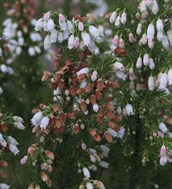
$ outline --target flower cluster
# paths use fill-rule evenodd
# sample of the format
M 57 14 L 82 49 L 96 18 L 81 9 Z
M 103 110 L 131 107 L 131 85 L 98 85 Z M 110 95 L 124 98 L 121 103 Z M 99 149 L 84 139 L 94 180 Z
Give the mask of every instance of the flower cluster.
M 68 20 L 67 19 L 63 14 L 58 14 L 53 15 L 53 13 L 49 12 L 48 12 L 43 15 L 43 17 L 38 20 L 36 24 L 35 31 L 39 31 L 43 30 L 48 33 L 45 37 L 44 42 L 44 48 L 46 49 L 50 48 L 52 43 L 62 43 L 67 40 L 68 45 L 68 49 L 76 49 L 83 50 L 87 48 L 92 52 L 95 54 L 99 54 L 99 49 L 96 45 L 96 43 L 98 43 L 102 42 L 104 36 L 101 30 L 92 25 L 85 25 L 86 21 L 83 17 L 77 16 L 73 17 L 72 21 Z
M 1 112 L 0 117 L 0 141 L 1 151 L 1 155 L 7 152 L 9 152 L 15 155 L 16 155 L 20 152 L 18 148 L 18 144 L 19 144 L 16 140 L 16 139 L 9 135 L 8 136 L 9 130 L 9 125 L 13 125 L 12 124 L 17 128 L 22 130 L 26 127 L 23 124 L 24 122 L 22 118 L 18 116 L 14 116 L 6 114 L 2 114 Z M 6 170 L 5 170 L 8 166 L 8 162 L 2 159 L 2 157 L 0 157 L 0 165 L 1 169 L 0 174 L 3 179 L 7 179 L 8 176 Z M 3 189 L 8 189 L 9 187 L 10 186 L 4 183 L 0 183 L 0 187 Z
M 47 179 L 41 179 L 49 188 L 54 181 L 58 187 L 61 179 L 57 181 L 53 180 L 49 182 L 47 171 L 50 164 L 44 161 L 42 166 L 38 162 L 39 156 L 44 157 L 45 147 L 49 146 L 55 157 L 53 165 L 61 166 L 63 162 L 72 160 L 75 172 L 79 172 L 78 185 L 84 176 L 83 184 L 79 187 L 94 188 L 104 188 L 104 185 L 99 181 L 94 181 L 90 180 L 91 175 L 90 171 L 96 171 L 99 166 L 103 168 L 108 168 L 109 163 L 103 159 L 108 157 L 109 149 L 104 143 L 109 143 L 115 140 L 120 140 L 124 137 L 125 129 L 119 125 L 122 120 L 122 115 L 118 115 L 116 107 L 116 95 L 119 95 L 119 91 L 120 85 L 114 77 L 114 55 L 108 54 L 97 55 L 99 51 L 96 42 L 102 42 L 103 37 L 103 33 L 93 25 L 90 25 L 86 19 L 79 16 L 74 16 L 72 21 L 67 20 L 64 15 L 53 12 L 47 12 L 37 22 L 35 29 L 37 31 L 43 30 L 48 33 L 44 40 L 44 46 L 46 49 L 51 47 L 51 44 L 58 42 L 58 46 L 57 55 L 54 60 L 55 73 L 45 71 L 42 78 L 42 81 L 50 80 L 53 92 L 53 103 L 49 105 L 41 104 L 39 109 L 33 109 L 34 114 L 31 121 L 33 127 L 32 132 L 36 134 L 40 139 L 40 145 L 36 145 L 35 155 L 31 159 L 33 164 L 39 165 L 39 167 L 47 167 L 43 170 Z M 67 157 L 66 153 L 72 150 L 73 157 L 77 156 L 77 161 Z M 51 175 L 55 174 L 59 175 L 60 169 L 53 169 Z M 22 164 L 27 162 L 28 155 L 21 160 Z M 94 56 L 99 59 L 99 66 L 92 58 Z M 128 114 L 132 114 L 131 109 L 127 107 Z M 31 184 L 32 188 L 36 187 L 37 183 Z M 63 153 L 65 154 L 64 159 L 60 159 Z M 72 144 L 68 147 L 69 141 Z M 40 172 L 40 174 L 40 180 L 42 177 Z
M 123 138 L 124 133 L 125 129 L 120 127 L 118 125 L 122 118 L 117 116 L 114 107 L 113 102 L 113 98 L 109 98 L 105 104 L 103 103 L 110 90 L 119 87 L 115 81 L 109 82 L 111 81 L 106 82 L 101 79 L 98 79 L 98 72 L 96 71 L 91 72 L 86 63 L 79 67 L 69 60 L 66 60 L 64 64 L 61 69 L 54 74 L 46 71 L 43 76 L 42 80 L 46 80 L 51 78 L 52 87 L 54 91 L 54 98 L 55 104 L 49 106 L 41 105 L 41 109 L 35 113 L 31 121 L 33 128 L 33 132 L 38 136 L 40 136 L 40 141 L 46 142 L 49 135 L 53 133 L 57 138 L 58 143 L 63 143 L 64 137 L 67 133 L 71 133 L 71 137 L 77 137 L 81 138 L 77 143 L 82 142 L 82 148 L 85 152 L 85 156 L 90 159 L 91 163 L 89 167 L 90 170 L 96 170 L 98 165 L 104 168 L 108 168 L 108 162 L 101 160 L 107 157 L 109 150 L 106 146 L 102 145 L 98 151 L 93 148 L 87 148 L 87 145 L 81 141 L 85 141 L 84 135 L 90 135 L 96 142 L 100 142 L 104 139 L 109 142 L 113 142 L 113 138 Z M 78 167 L 79 171 L 83 166 L 85 161 L 79 162 Z M 88 119 L 79 119 L 84 116 L 85 118 L 90 117 L 90 120 L 96 120 L 91 123 Z
M 162 5 L 155 0 L 151 0 L 153 1 L 141 1 L 139 9 L 140 12 L 137 13 L 137 18 L 141 20 L 142 21 L 138 24 L 137 33 L 138 35 L 142 35 L 142 37 L 140 40 L 140 45 L 146 45 L 146 43 L 151 50 L 154 46 L 155 41 L 158 40 L 166 50 L 169 50 L 172 46 L 172 29 L 170 25 L 170 18 L 168 15 L 168 11 L 160 16 L 161 17 L 157 16 L 153 21 L 152 20 L 149 24 L 146 31 L 145 30 L 143 22 L 145 20 L 149 17 L 149 11 L 150 11 L 155 15 L 157 15 L 160 10 L 159 11 L 159 7 Z M 164 5 L 168 10 L 168 7 L 170 7 L 170 1 L 163 1 Z
M 32 165 L 37 169 L 39 169 L 41 170 L 40 175 L 41 180 L 49 187 L 53 186 L 52 185 L 52 180 L 50 178 L 50 174 L 52 173 L 53 169 L 53 161 L 55 157 L 53 152 L 49 150 L 43 150 L 42 147 L 40 152 L 40 146 L 39 148 L 38 144 L 33 144 L 28 148 L 28 152 L 20 161 L 20 162 L 22 165 L 26 163 L 28 161 L 32 161 Z M 28 188 L 31 189 L 37 188 L 41 186 L 37 185 L 39 184 L 31 183 Z
M 90 170 L 96 171 L 98 169 L 97 166 L 99 166 L 103 168 L 108 168 L 109 164 L 109 163 L 103 160 L 103 159 L 108 157 L 109 155 L 110 150 L 106 145 L 102 145 L 94 147 L 95 148 L 90 148 L 88 149 L 86 144 L 84 143 L 82 143 L 81 146 L 83 150 L 87 153 L 90 160 L 90 166 L 89 164 L 88 168 L 82 166 L 84 165 L 79 165 L 79 169 L 78 172 L 83 172 L 84 177 L 86 178 L 90 178 L 90 173 L 89 169 Z M 87 163 L 88 165 L 88 162 Z
M 160 146 L 162 142 L 172 134 L 164 123 L 165 121 L 167 125 L 171 125 L 167 120 L 171 119 L 170 106 L 171 102 L 170 98 L 171 94 L 171 70 L 170 63 L 171 57 L 169 51 L 172 46 L 172 33 L 171 16 L 169 11 L 171 6 L 170 1 L 165 1 L 161 2 L 156 0 L 143 0 L 139 4 L 135 19 L 129 14 L 127 14 L 127 10 L 123 11 L 118 9 L 111 14 L 109 19 L 110 23 L 115 25 L 115 35 L 112 41 L 113 45 L 114 45 L 113 50 L 115 54 L 116 61 L 114 65 L 115 76 L 119 81 L 121 88 L 121 102 L 118 102 L 118 114 L 124 116 L 123 123 L 120 124 L 126 129 L 127 134 L 126 139 L 127 143 L 129 143 L 131 134 L 137 138 L 137 130 L 133 125 L 142 125 L 140 129 L 146 133 L 142 135 L 142 139 L 147 141 L 148 147 L 151 142 L 151 145 Z M 146 151 L 143 146 L 142 157 L 142 162 L 145 166 L 145 160 L 146 158 L 149 162 L 152 157 Z M 163 108 L 158 108 L 153 98 L 158 95 L 158 102 L 163 104 Z M 154 125 L 149 121 L 152 110 L 155 113 L 152 115 L 156 120 Z M 128 155 L 132 155 L 135 154 L 134 150 L 130 145 Z M 151 102 L 150 105 L 146 104 L 149 98 Z M 164 158 L 167 156 L 162 156 L 162 162 Z M 127 155 L 125 148 L 125 151 L 124 155 Z M 159 11 L 162 14 L 159 16 Z M 167 68 L 164 70 L 164 65 Z M 139 144 L 139 139 L 136 140 Z M 140 102 L 141 96 L 143 97 Z M 158 54 L 154 53 L 158 51 Z M 131 123 L 131 125 L 127 124 Z
M 12 56 L 8 61 L 10 64 L 14 59 L 14 58 L 24 52 L 26 52 L 30 57 L 36 56 L 41 53 L 42 44 L 41 43 L 42 39 L 41 35 L 35 32 L 34 29 L 36 22 L 36 21 L 33 17 L 35 12 L 32 6 L 33 6 L 33 2 L 29 0 L 25 1 L 22 1 L 18 0 L 13 4 L 4 3 L 4 7 L 8 9 L 7 14 L 9 18 L 5 19 L 3 23 L 3 35 L 7 41 L 6 47 L 7 46 Z

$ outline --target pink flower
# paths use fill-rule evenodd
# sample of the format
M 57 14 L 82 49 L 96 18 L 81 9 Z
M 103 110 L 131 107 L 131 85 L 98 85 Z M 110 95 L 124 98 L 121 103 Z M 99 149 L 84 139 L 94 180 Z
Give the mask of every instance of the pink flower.
M 90 155 L 90 158 L 91 162 L 95 163 L 96 162 L 96 158 L 92 155 Z
M 82 143 L 81 146 L 83 150 L 86 150 L 87 147 L 85 143 Z
M 161 148 L 160 152 L 160 156 L 165 156 L 166 154 L 166 148 L 164 144 Z

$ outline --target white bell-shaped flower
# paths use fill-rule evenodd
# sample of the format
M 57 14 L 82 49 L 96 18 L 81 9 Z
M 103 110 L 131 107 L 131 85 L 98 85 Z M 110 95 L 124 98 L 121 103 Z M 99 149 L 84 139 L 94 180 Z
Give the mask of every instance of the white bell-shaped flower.
M 163 133 L 167 133 L 168 131 L 167 127 L 166 126 L 163 122 L 160 122 L 159 124 L 159 128 Z
M 45 129 L 46 129 L 49 123 L 49 119 L 50 121 L 49 117 L 45 116 L 47 117 L 43 117 L 40 124 L 40 128 Z
M 115 23 L 117 15 L 116 11 L 114 11 L 111 15 L 109 21 L 111 24 L 114 23 Z
M 88 168 L 85 167 L 81 170 L 83 170 L 83 173 L 86 178 L 90 178 L 90 170 L 89 172 Z
M 132 105 L 128 103 L 125 108 L 126 112 L 128 116 L 133 115 L 134 115 L 134 113 Z
M 155 80 L 153 76 L 150 76 L 148 80 L 148 86 L 149 90 L 153 91 L 155 88 Z
M 164 90 L 167 86 L 168 82 L 168 75 L 165 73 L 163 73 L 160 78 L 160 79 L 159 83 L 160 81 L 159 88 L 160 89 Z

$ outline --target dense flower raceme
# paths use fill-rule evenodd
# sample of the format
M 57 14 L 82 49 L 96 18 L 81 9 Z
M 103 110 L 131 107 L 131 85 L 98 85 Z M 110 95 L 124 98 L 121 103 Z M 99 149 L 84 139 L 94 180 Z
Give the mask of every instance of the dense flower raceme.
M 2 155 L 5 153 L 9 153 L 9 152 L 15 155 L 16 155 L 20 152 L 18 148 L 18 144 L 19 144 L 16 139 L 9 135 L 9 127 L 10 125 L 14 125 L 14 127 L 21 130 L 25 129 L 24 122 L 22 118 L 18 116 L 14 116 L 6 114 L 4 114 L 0 113 L 0 140 L 1 152 L 0 163 L 1 169 L 0 174 L 3 179 L 7 179 L 8 176 L 6 170 L 5 170 L 8 166 L 8 162 L 4 160 L 3 161 Z M 4 189 L 8 189 L 9 187 L 10 186 L 4 183 L 0 183 L 0 188 Z
M 13 4 L 4 3 L 4 7 L 8 10 L 7 13 L 8 17 L 3 23 L 3 35 L 7 41 L 6 45 L 8 48 L 10 52 L 12 57 L 7 60 L 9 64 L 10 63 L 12 62 L 14 58 L 24 52 L 28 53 L 29 56 L 35 56 L 41 53 L 42 43 L 42 38 L 39 34 L 34 31 L 34 26 L 35 28 L 36 21 L 33 17 L 35 12 L 32 6 L 33 6 L 33 1 L 29 0 L 26 1 L 18 0 Z
M 59 47 L 57 56 L 54 61 L 54 65 L 56 72 L 52 73 L 45 71 L 42 80 L 44 81 L 50 79 L 54 97 L 54 103 L 47 106 L 42 104 L 38 110 L 34 110 L 35 114 L 31 120 L 33 127 L 33 131 L 40 139 L 40 144 L 35 144 L 30 148 L 34 148 L 34 155 L 27 155 L 20 161 L 23 165 L 29 158 L 38 169 L 47 162 L 44 157 L 48 146 L 50 151 L 54 154 L 54 159 L 51 172 L 41 168 L 40 179 L 50 187 L 55 182 L 57 186 L 61 181 L 50 180 L 54 174 L 59 174 L 60 168 L 56 170 L 53 168 L 55 165 L 60 166 L 60 162 L 66 161 L 58 158 L 62 156 L 61 148 L 67 148 L 67 140 L 71 141 L 70 150 L 77 154 L 77 161 L 74 165 L 74 170 L 78 169 L 80 182 L 84 176 L 83 182 L 80 187 L 104 188 L 104 185 L 99 181 L 90 180 L 91 175 L 89 170 L 96 171 L 99 167 L 108 168 L 108 163 L 103 159 L 108 157 L 109 149 L 106 145 L 97 145 L 95 142 L 99 143 L 105 141 L 110 143 L 114 139 L 122 139 L 124 135 L 125 129 L 119 126 L 122 119 L 121 115 L 117 116 L 116 103 L 116 93 L 118 94 L 119 83 L 114 80 L 113 74 L 108 73 L 113 70 L 114 59 L 114 55 L 103 54 L 100 56 L 94 55 L 95 51 L 91 47 L 92 42 L 102 40 L 103 34 L 95 27 L 90 25 L 88 30 L 88 25 L 82 22 L 84 18 L 78 17 L 74 17 L 71 23 L 62 14 L 58 15 L 48 12 L 38 21 L 35 29 L 39 30 L 43 29 L 50 33 L 45 37 L 44 44 L 45 48 L 50 47 L 52 36 L 55 37 L 53 42 L 59 41 L 59 37 L 63 36 L 68 32 L 68 42 Z M 78 44 L 83 43 L 83 48 L 79 45 L 74 47 L 74 40 L 71 44 L 71 36 L 78 39 Z M 98 66 L 90 57 L 95 56 L 99 59 L 100 63 Z M 33 183 L 28 187 L 33 188 L 39 183 Z M 102 64 L 102 67 L 106 66 L 107 71 L 101 69 L 100 64 Z M 50 15 L 56 15 L 57 21 Z M 38 157 L 42 156 L 42 162 Z M 129 113 L 132 113 L 129 106 Z M 74 175 L 78 173 L 75 171 Z M 76 35 L 78 32 L 78 38 Z M 47 45 L 48 38 L 48 47 Z
M 83 50 L 87 48 L 92 52 L 95 54 L 99 54 L 99 49 L 96 45 L 96 43 L 98 43 L 102 42 L 104 36 L 101 30 L 92 25 L 91 25 L 87 23 L 86 25 L 86 18 L 83 18 L 79 16 L 75 16 L 71 21 L 66 18 L 63 14 L 58 14 L 50 12 L 48 12 L 43 15 L 43 17 L 38 20 L 36 24 L 35 30 L 38 31 L 44 30 L 47 34 L 45 37 L 44 42 L 44 48 L 46 49 L 50 48 L 52 43 L 62 43 L 67 40 L 68 45 L 68 49 L 78 49 Z
M 172 124 L 171 119 L 170 107 L 172 103 L 170 99 L 171 93 L 172 75 L 172 71 L 170 66 L 171 56 L 169 52 L 172 46 L 172 28 L 170 11 L 171 1 L 146 0 L 140 2 L 135 18 L 133 17 L 125 11 L 118 9 L 112 13 L 109 19 L 110 23 L 115 24 L 115 35 L 113 39 L 114 51 L 116 55 L 116 61 L 114 65 L 115 74 L 123 87 L 121 94 L 121 99 L 126 103 L 119 109 L 119 113 L 129 116 L 124 122 L 127 134 L 126 139 L 127 143 L 130 144 L 129 140 L 131 135 L 135 136 L 137 141 L 142 147 L 142 151 L 140 152 L 143 165 L 154 157 L 149 154 L 148 146 L 153 146 L 160 147 L 164 140 L 164 144 L 168 145 L 169 138 L 171 138 L 171 133 L 167 126 Z M 162 165 L 171 160 L 170 151 L 161 156 L 160 164 Z M 135 153 L 131 146 L 126 145 L 127 151 L 125 149 L 125 155 L 131 155 Z M 142 126 L 139 128 L 143 131 L 142 136 L 138 136 L 136 127 L 137 123 Z M 147 144 L 146 148 L 143 146 L 141 140 L 145 140 Z M 127 92 L 126 87 L 130 90 Z M 160 11 L 162 15 L 158 15 Z M 157 154 L 153 155 L 157 158 Z M 153 124 L 152 120 L 156 121 Z M 169 145 L 167 150 L 170 150 Z M 164 104 L 161 107 L 160 104 Z
M 36 112 L 31 121 L 33 126 L 33 130 L 37 135 L 41 137 L 40 140 L 46 141 L 49 135 L 53 133 L 58 140 L 57 148 L 60 147 L 61 143 L 65 142 L 64 136 L 70 132 L 71 137 L 78 137 L 77 145 L 81 143 L 79 150 L 83 151 L 82 157 L 78 157 L 78 171 L 82 173 L 87 179 L 82 182 L 84 183 L 89 183 L 90 174 L 88 170 L 97 170 L 98 165 L 104 168 L 108 168 L 108 163 L 102 159 L 108 158 L 109 148 L 103 145 L 91 148 L 89 146 L 85 140 L 86 135 L 92 137 L 97 143 L 104 139 L 108 142 L 112 142 L 114 137 L 122 139 L 124 134 L 125 129 L 118 126 L 121 119 L 121 117 L 116 115 L 114 96 L 111 89 L 117 89 L 119 86 L 118 82 L 99 79 L 99 71 L 91 71 L 90 65 L 85 61 L 79 65 L 67 59 L 61 68 L 54 74 L 47 72 L 45 72 L 42 79 L 46 80 L 51 78 L 52 87 L 54 90 L 54 98 L 55 104 L 49 106 L 41 105 L 42 109 L 41 111 Z M 59 52 L 59 62 L 63 61 L 64 56 L 63 56 L 62 52 Z M 82 159 L 84 156 L 88 159 L 86 164 Z M 113 66 L 112 62 L 110 66 Z M 61 155 L 57 155 L 57 157 Z

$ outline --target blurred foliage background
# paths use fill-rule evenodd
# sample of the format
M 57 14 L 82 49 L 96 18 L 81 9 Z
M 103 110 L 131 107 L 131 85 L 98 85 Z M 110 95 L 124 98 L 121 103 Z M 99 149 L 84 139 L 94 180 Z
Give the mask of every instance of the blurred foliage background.
M 12 156 L 8 156 L 8 160 L 12 163 L 8 171 L 10 176 L 9 179 L 12 189 L 23 189 L 27 187 L 32 177 L 32 171 L 26 166 L 22 167 L 19 163 L 20 158 L 25 154 L 27 147 L 32 143 L 31 141 L 35 140 L 32 136 L 30 125 L 30 119 L 32 115 L 31 110 L 36 107 L 42 102 L 46 103 L 50 103 L 52 99 L 51 89 L 50 91 L 46 83 L 42 83 L 41 80 L 43 70 L 47 69 L 48 60 L 42 59 L 38 57 L 34 58 L 25 57 L 25 55 L 21 55 L 13 64 L 14 69 L 15 67 L 16 74 L 10 77 L 10 80 L 6 82 L 7 89 L 3 95 L 4 97 L 0 101 L 1 105 L 3 105 L 5 110 L 9 112 L 12 112 L 24 118 L 26 121 L 27 128 L 25 132 L 18 131 L 13 134 L 19 141 L 21 153 L 17 158 Z M 102 177 L 106 184 L 108 189 L 125 189 L 129 177 L 124 166 L 125 161 L 120 153 L 120 150 L 115 147 L 117 146 L 112 146 L 111 156 L 110 160 L 111 164 L 110 168 L 106 171 L 102 173 Z M 81 4 L 76 7 L 71 7 L 71 0 L 35 0 L 36 8 L 36 18 L 39 18 L 43 13 L 52 8 L 56 7 L 61 10 L 67 15 L 69 16 L 72 14 L 79 14 L 84 15 L 90 10 L 95 7 L 85 6 L 84 1 L 85 0 L 81 0 Z M 172 185 L 171 176 L 172 166 L 168 165 L 157 170 L 155 170 L 150 164 L 150 171 L 142 169 L 143 172 L 147 172 L 147 180 L 143 180 L 140 178 L 143 183 L 143 189 L 146 182 L 152 182 L 152 185 L 150 189 L 156 188 L 165 189 L 171 189 Z M 137 6 L 137 0 L 106 0 L 110 11 L 114 10 L 118 7 L 125 7 L 129 9 L 133 12 Z M 10 3 L 14 2 L 14 0 L 0 0 L 0 10 L 1 14 L 0 19 L 0 34 L 2 34 L 2 23 L 6 16 L 6 11 L 3 7 L 3 3 L 9 2 Z M 135 162 L 129 162 L 131 164 Z

